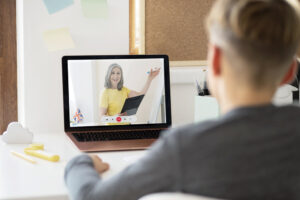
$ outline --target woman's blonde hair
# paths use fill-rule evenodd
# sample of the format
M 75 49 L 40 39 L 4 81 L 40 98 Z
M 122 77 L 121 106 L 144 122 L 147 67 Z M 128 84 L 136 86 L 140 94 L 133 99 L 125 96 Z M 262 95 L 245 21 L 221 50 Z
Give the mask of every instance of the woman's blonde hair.
M 207 19 L 207 29 L 212 43 L 219 46 L 233 69 L 250 83 L 256 86 L 273 86 L 278 83 L 283 76 L 287 71 L 293 60 L 299 47 L 300 39 L 300 25 L 299 10 L 296 1 L 293 5 L 286 0 L 217 0 L 214 5 Z
M 117 89 L 120 90 L 123 88 L 123 81 L 124 83 L 123 73 L 122 69 L 120 65 L 116 63 L 114 63 L 109 66 L 106 74 L 105 79 L 104 87 L 108 89 L 111 88 L 112 88 L 111 79 L 110 80 L 111 74 L 113 69 L 116 68 L 120 69 L 121 73 L 121 78 L 117 86 Z

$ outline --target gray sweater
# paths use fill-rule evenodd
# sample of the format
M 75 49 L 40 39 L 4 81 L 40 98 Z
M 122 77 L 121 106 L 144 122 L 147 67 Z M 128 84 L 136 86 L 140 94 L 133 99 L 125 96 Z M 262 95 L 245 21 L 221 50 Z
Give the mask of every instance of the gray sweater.
M 168 130 L 163 135 L 150 149 L 145 157 L 128 167 L 120 173 L 106 180 L 102 180 L 94 169 L 91 159 L 86 155 L 81 155 L 71 160 L 68 164 L 65 171 L 65 180 L 71 199 L 134 200 L 149 193 L 178 191 L 226 199 L 249 199 L 253 200 L 266 199 L 300 199 L 300 108 L 295 106 L 276 107 L 271 105 L 239 108 L 228 113 L 217 120 L 204 122 Z

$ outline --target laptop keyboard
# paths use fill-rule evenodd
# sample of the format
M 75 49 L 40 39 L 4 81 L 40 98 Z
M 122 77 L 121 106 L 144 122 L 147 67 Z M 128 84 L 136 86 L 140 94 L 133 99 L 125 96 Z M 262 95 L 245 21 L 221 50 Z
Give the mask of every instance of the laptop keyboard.
M 94 132 L 76 133 L 72 133 L 72 134 L 76 139 L 79 142 L 87 142 L 100 141 L 119 140 L 123 140 L 142 139 L 155 139 L 159 137 L 160 130 L 156 130 L 148 131 L 150 130 L 145 131 L 141 130 L 142 131 L 132 131 L 112 132 Z

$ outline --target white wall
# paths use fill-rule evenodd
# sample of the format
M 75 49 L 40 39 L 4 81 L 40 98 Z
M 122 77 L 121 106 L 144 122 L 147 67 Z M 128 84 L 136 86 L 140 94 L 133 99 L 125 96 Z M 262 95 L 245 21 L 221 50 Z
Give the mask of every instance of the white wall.
M 67 8 L 56 13 L 49 15 L 46 8 L 41 0 L 26 0 L 23 4 L 23 0 L 17 0 L 18 64 L 18 81 L 19 121 L 34 132 L 44 132 L 63 131 L 62 75 L 61 58 L 63 55 L 116 54 L 128 54 L 129 44 L 129 0 L 108 0 L 109 13 L 107 19 L 89 19 L 84 17 L 81 11 L 80 0 L 75 0 L 75 4 Z M 42 38 L 43 32 L 52 29 L 62 28 L 67 26 L 76 46 L 74 49 L 49 52 L 47 49 Z
M 95 89 L 96 84 L 94 84 L 95 80 L 94 76 L 95 72 L 91 61 L 83 60 L 78 61 L 70 61 L 68 70 L 69 74 L 69 90 L 70 98 L 69 96 L 70 102 L 69 101 L 70 109 L 70 121 L 72 121 L 74 115 L 77 109 L 80 108 L 80 112 L 84 114 L 83 122 L 96 121 L 95 117 L 99 113 L 94 109 L 97 105 L 95 93 L 96 87 Z M 82 67 L 84 64 L 84 68 Z
M 203 78 L 203 70 L 208 69 L 205 67 L 190 67 L 172 67 L 170 71 L 171 85 L 171 99 L 172 117 L 173 125 L 176 126 L 191 123 L 194 121 L 194 104 L 195 96 L 197 93 L 195 82 L 196 80 L 201 81 Z

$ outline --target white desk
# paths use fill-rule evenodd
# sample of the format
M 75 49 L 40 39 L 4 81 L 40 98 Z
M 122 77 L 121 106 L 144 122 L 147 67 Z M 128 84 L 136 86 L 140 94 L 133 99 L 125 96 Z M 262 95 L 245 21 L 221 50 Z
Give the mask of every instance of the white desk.
M 68 199 L 67 192 L 63 179 L 64 169 L 67 163 L 71 158 L 80 153 L 65 135 L 64 133 L 55 133 L 51 134 L 47 133 L 48 134 L 35 134 L 34 139 L 34 143 L 43 143 L 45 146 L 45 150 L 59 155 L 60 157 L 60 161 L 56 163 L 50 162 L 33 157 L 32 158 L 37 161 L 37 164 L 33 164 L 15 156 L 10 153 L 11 150 L 23 153 L 23 149 L 29 145 L 8 145 L 3 142 L 0 135 L 0 200 L 18 200 L 22 199 L 33 200 L 62 200 Z M 111 152 L 99 153 L 102 159 L 110 164 L 111 169 L 103 175 L 103 178 L 108 177 L 120 171 L 128 165 L 136 160 L 143 155 L 144 155 L 145 151 L 124 151 L 122 152 Z

